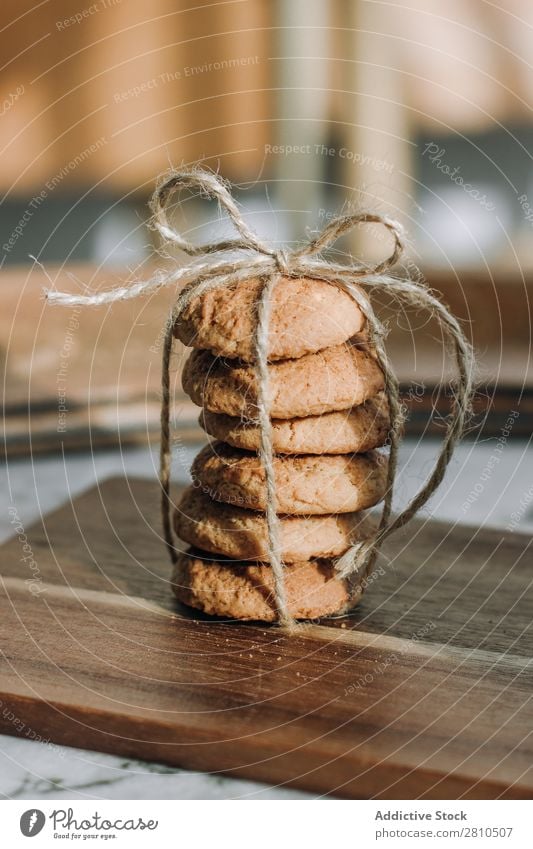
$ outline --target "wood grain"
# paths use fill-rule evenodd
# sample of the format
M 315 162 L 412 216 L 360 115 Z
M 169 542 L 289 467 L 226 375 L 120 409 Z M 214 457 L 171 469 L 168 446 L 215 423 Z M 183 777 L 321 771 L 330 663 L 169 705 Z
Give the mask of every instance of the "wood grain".
M 0 629 L 3 650 L 0 668 L 1 726 L 6 733 L 41 737 L 57 742 L 309 789 L 338 796 L 393 798 L 528 798 L 533 797 L 531 635 L 530 539 L 420 521 L 387 548 L 384 567 L 353 616 L 304 626 L 292 637 L 273 627 L 238 624 L 200 617 L 173 602 L 169 590 L 169 569 L 159 537 L 156 484 L 116 478 L 81 496 L 26 532 L 40 573 L 32 595 L 19 539 L 10 540 L 1 550 L 2 584 Z

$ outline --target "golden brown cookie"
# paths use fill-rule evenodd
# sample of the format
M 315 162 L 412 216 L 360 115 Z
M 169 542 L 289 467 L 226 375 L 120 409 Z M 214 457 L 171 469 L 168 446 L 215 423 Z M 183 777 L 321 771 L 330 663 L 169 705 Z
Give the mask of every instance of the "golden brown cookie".
M 278 513 L 290 515 L 305 515 L 354 512 L 376 505 L 384 497 L 387 480 L 387 457 L 375 451 L 366 454 L 350 455 L 307 455 L 274 457 L 274 467 Z M 246 452 L 229 446 L 222 442 L 215 442 L 206 446 L 195 459 L 191 469 L 193 481 L 214 500 L 254 510 L 266 510 L 266 486 L 264 468 L 257 454 Z
M 387 405 L 383 392 L 352 409 L 287 420 L 273 419 L 271 425 L 273 450 L 281 454 L 339 454 L 364 452 L 386 443 L 390 424 Z M 256 452 L 260 444 L 260 431 L 257 423 L 203 410 L 198 421 L 208 434 L 235 447 Z
M 276 360 L 297 357 L 345 342 L 364 327 L 364 316 L 354 300 L 345 292 L 335 286 L 320 280 L 305 278 L 282 278 L 273 289 L 269 330 L 269 360 Z M 252 362 L 255 358 L 253 339 L 256 326 L 256 306 L 263 282 L 256 278 L 209 291 L 192 300 L 175 324 L 174 333 L 184 344 L 200 349 L 206 349 L 217 355 Z
M 267 560 L 267 528 L 264 514 L 215 501 L 192 485 L 184 493 L 174 513 L 174 525 L 176 533 L 182 540 L 197 548 L 237 560 Z M 307 560 L 317 557 L 333 557 L 344 553 L 352 542 L 368 537 L 373 529 L 373 520 L 360 513 L 345 513 L 340 515 L 280 516 L 282 557 L 287 562 Z
M 213 560 L 196 549 L 179 555 L 172 577 L 172 588 L 179 601 L 209 614 L 233 619 L 258 620 L 269 622 L 277 620 L 273 592 L 273 575 L 269 565 L 254 563 L 234 563 L 221 559 Z M 285 565 L 285 586 L 289 612 L 297 619 L 314 619 L 345 611 L 350 602 L 348 583 L 335 577 L 333 563 L 328 560 L 315 560 Z
M 347 409 L 362 403 L 384 388 L 384 380 L 382 372 L 374 358 L 362 348 L 347 343 L 296 359 L 280 361 L 269 366 L 270 389 L 270 415 L 274 419 L 314 416 L 327 412 Z M 257 409 L 257 387 L 254 367 L 217 358 L 205 351 L 193 351 L 185 363 L 182 378 L 183 389 L 196 404 L 212 412 L 254 419 Z

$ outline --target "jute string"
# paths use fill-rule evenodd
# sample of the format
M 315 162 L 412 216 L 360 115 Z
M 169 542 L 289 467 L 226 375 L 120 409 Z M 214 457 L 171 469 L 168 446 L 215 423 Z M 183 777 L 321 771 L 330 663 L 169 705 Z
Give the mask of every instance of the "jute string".
M 412 519 L 441 483 L 456 444 L 463 434 L 469 416 L 474 386 L 474 364 L 472 351 L 457 320 L 428 288 L 418 281 L 394 277 L 388 272 L 399 260 L 405 246 L 402 226 L 388 217 L 370 213 L 344 214 L 328 223 L 318 236 L 294 251 L 278 250 L 262 241 L 247 225 L 224 180 L 218 175 L 200 168 L 168 173 L 160 181 L 151 200 L 154 227 L 166 242 L 172 243 L 195 259 L 186 266 L 157 272 L 150 279 L 89 295 L 76 295 L 46 290 L 48 302 L 69 306 L 100 306 L 152 293 L 163 287 L 179 286 L 180 290 L 168 320 L 163 347 L 160 462 L 161 508 L 164 539 L 173 564 L 178 556 L 172 531 L 170 485 L 171 468 L 170 399 L 170 371 L 176 320 L 193 299 L 208 291 L 259 277 L 263 283 L 258 301 L 255 337 L 255 365 L 257 389 L 257 419 L 260 429 L 260 457 L 265 472 L 268 557 L 273 572 L 278 623 L 288 626 L 293 624 L 286 598 L 279 518 L 276 509 L 276 488 L 270 414 L 268 352 L 270 310 L 273 289 L 283 278 L 304 276 L 322 280 L 347 292 L 358 304 L 366 319 L 370 343 L 384 375 L 390 418 L 388 477 L 386 493 L 378 526 L 370 538 L 356 542 L 335 563 L 339 577 L 350 579 L 354 598 L 361 594 L 385 539 Z M 403 511 L 393 517 L 393 495 L 404 416 L 397 380 L 388 359 L 384 343 L 385 333 L 373 310 L 368 294 L 384 292 L 404 306 L 425 311 L 437 321 L 455 363 L 458 378 L 454 383 L 451 409 L 447 418 L 441 447 L 431 474 Z M 174 193 L 185 189 L 196 191 L 207 198 L 216 200 L 229 217 L 240 237 L 201 245 L 192 245 L 168 222 L 167 209 Z M 319 255 L 341 236 L 361 224 L 379 224 L 393 237 L 393 250 L 387 258 L 373 266 L 360 263 L 345 265 L 327 261 Z M 212 254 L 227 254 L 221 258 L 204 259 Z

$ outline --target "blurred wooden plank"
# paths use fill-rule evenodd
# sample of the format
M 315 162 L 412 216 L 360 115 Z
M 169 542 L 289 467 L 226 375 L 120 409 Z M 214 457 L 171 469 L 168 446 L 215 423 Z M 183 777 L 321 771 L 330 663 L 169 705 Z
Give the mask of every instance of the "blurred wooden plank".
M 52 307 L 44 300 L 43 289 L 53 286 L 59 290 L 79 293 L 85 285 L 91 291 L 118 286 L 127 280 L 127 274 L 84 267 L 49 268 L 50 280 L 35 266 L 11 268 L 0 275 L 3 306 L 0 316 L 0 341 L 6 376 L 6 396 L 4 402 L 7 410 L 45 403 L 58 405 L 60 394 L 64 393 L 67 405 L 121 401 L 157 392 L 159 386 L 162 332 L 173 299 L 170 289 L 151 296 L 96 309 Z M 150 269 L 138 273 L 149 275 Z
M 5 375 L 5 425 L 8 450 L 22 454 L 33 436 L 33 451 L 88 446 L 90 435 L 94 446 L 158 439 L 162 331 L 175 293 L 170 288 L 148 297 L 100 308 L 77 310 L 46 306 L 41 290 L 51 284 L 37 267 L 23 267 L 0 272 L 3 308 L 0 314 L 0 349 Z M 521 412 L 512 435 L 530 434 L 533 409 L 533 379 L 529 343 L 529 299 L 533 300 L 533 283 L 513 278 L 494 285 L 485 276 L 469 274 L 457 279 L 431 274 L 431 280 L 470 330 L 479 356 L 480 388 L 477 404 L 478 421 L 484 421 L 485 433 L 498 433 L 513 408 Z M 380 306 L 383 318 L 393 327 L 387 344 L 412 415 L 407 432 L 420 433 L 430 426 L 438 434 L 439 420 L 430 421 L 434 402 L 439 413 L 445 412 L 450 399 L 438 388 L 450 378 L 450 369 L 439 342 L 432 339 L 435 329 L 424 325 L 424 317 L 397 313 L 384 300 Z M 93 290 L 123 283 L 127 276 L 83 266 L 49 270 L 56 289 L 78 291 L 81 282 Z M 185 351 L 179 344 L 174 364 L 175 422 L 191 438 L 202 438 L 195 422 L 197 411 L 181 391 L 179 369 Z M 136 276 L 149 275 L 150 269 L 144 268 Z M 61 419 L 61 407 L 68 408 Z
M 33 452 L 108 445 L 140 443 L 158 436 L 162 336 L 173 296 L 170 289 L 149 297 L 97 309 L 51 307 L 43 300 L 42 289 L 51 285 L 40 269 L 27 267 L 7 271 L 0 275 L 4 307 L 0 315 L 0 346 L 5 372 L 4 423 L 7 449 L 13 455 L 27 452 L 31 440 Z M 79 291 L 81 282 L 93 290 L 112 287 L 125 279 L 123 275 L 87 267 L 50 270 L 51 281 L 58 290 Z M 177 370 L 175 377 L 175 418 L 187 430 L 196 429 L 197 410 L 182 393 Z M 178 343 L 176 361 L 178 366 L 183 352 Z M 149 274 L 151 269 L 145 269 L 138 274 Z
M 4 422 L 4 434 L 7 451 L 11 457 L 54 452 L 86 450 L 91 446 L 95 449 L 132 447 L 149 443 L 158 444 L 160 439 L 160 404 L 158 399 L 148 400 L 144 399 L 125 401 L 118 406 L 107 402 L 69 408 L 68 425 L 64 430 L 58 430 L 57 410 L 48 408 L 33 410 L 29 418 L 27 414 L 9 415 Z M 205 441 L 206 435 L 198 424 L 198 409 L 187 398 L 179 403 L 179 416 L 176 429 L 182 441 L 192 443 Z

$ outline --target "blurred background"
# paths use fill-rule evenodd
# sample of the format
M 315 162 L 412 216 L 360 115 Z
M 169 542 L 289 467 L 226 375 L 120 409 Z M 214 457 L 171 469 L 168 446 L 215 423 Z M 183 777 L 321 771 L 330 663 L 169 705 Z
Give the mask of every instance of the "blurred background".
M 5 369 L 5 432 L 8 451 L 18 453 L 84 448 L 157 439 L 160 333 L 173 292 L 130 304 L 80 312 L 45 307 L 42 286 L 97 289 L 149 274 L 155 265 L 182 259 L 161 256 L 148 223 L 147 203 L 158 174 L 170 167 L 201 162 L 231 179 L 252 226 L 276 243 L 295 243 L 317 230 L 347 204 L 393 215 L 407 227 L 411 246 L 398 273 L 409 273 L 436 288 L 459 316 L 477 348 L 480 361 L 478 419 L 489 434 L 498 434 L 513 406 L 521 407 L 514 434 L 531 433 L 530 303 L 533 244 L 532 91 L 533 6 L 525 0 L 508 0 L 501 8 L 484 0 L 349 0 L 233 0 L 188 4 L 169 0 L 98 0 L 90 2 L 4 0 L 1 13 L 1 287 L 0 341 Z M 429 412 L 435 399 L 444 410 L 449 369 L 438 340 L 423 316 L 401 315 L 384 302 L 378 306 L 391 329 L 390 346 L 411 412 L 411 433 L 439 426 Z M 178 223 L 194 241 L 228 230 L 214 204 L 188 197 Z M 356 234 L 337 246 L 341 256 L 382 256 L 388 246 L 373 235 Z M 199 437 L 195 412 L 177 386 L 176 422 L 191 439 Z

